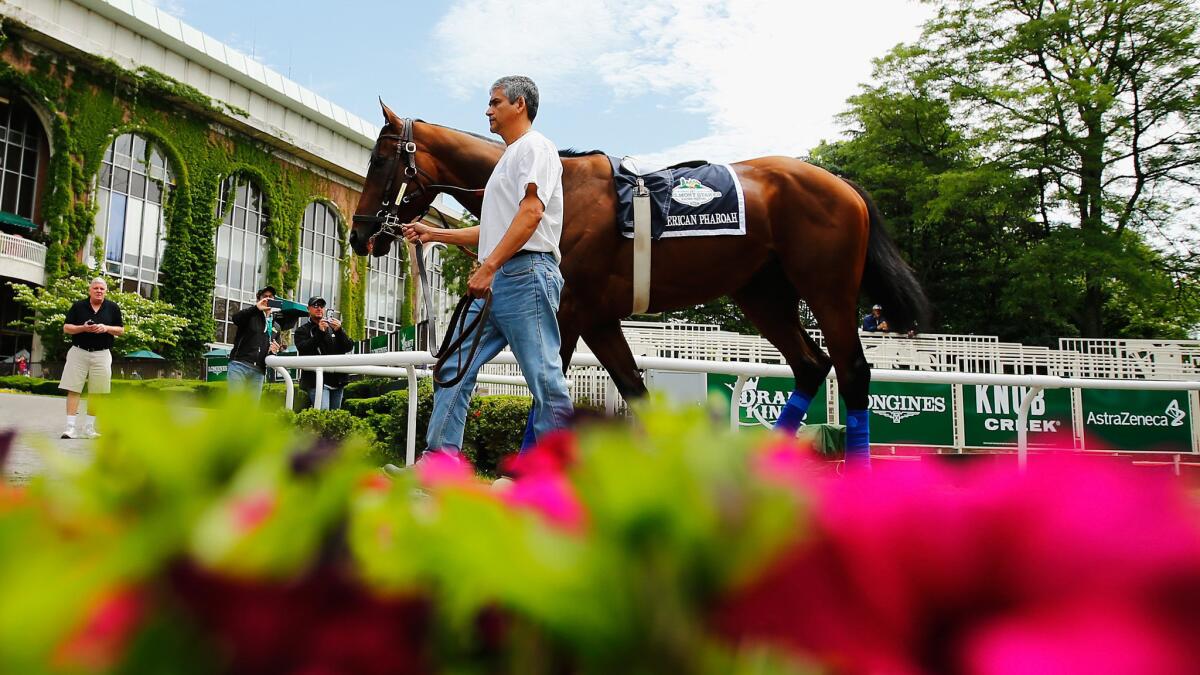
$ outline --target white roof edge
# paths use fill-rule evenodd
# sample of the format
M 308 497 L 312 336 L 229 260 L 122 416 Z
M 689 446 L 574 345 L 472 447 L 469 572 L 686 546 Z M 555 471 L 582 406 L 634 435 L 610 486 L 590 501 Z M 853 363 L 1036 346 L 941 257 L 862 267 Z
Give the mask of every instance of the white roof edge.
M 366 148 L 373 147 L 375 140 L 373 125 L 336 104 L 329 102 L 334 114 L 328 115 L 302 101 L 300 97 L 306 93 L 315 100 L 320 97 L 244 54 L 236 52 L 246 62 L 253 62 L 261 67 L 266 79 L 273 75 L 294 86 L 299 93 L 294 97 L 248 75 L 249 68 L 240 71 L 230 63 L 228 53 L 237 51 L 143 0 L 72 0 L 78 4 L 101 15 L 173 52 L 177 53 L 272 101 L 361 143 Z M 220 45 L 223 58 L 219 58 L 202 49 L 189 44 L 183 39 L 188 29 L 196 30 L 215 45 Z M 163 28 L 164 18 L 168 24 L 174 22 L 181 26 L 181 35 L 177 36 Z M 337 110 L 343 111 L 345 121 L 338 121 Z M 146 21 L 151 15 L 157 20 L 153 23 Z M 128 11 L 121 5 L 128 6 L 133 12 Z

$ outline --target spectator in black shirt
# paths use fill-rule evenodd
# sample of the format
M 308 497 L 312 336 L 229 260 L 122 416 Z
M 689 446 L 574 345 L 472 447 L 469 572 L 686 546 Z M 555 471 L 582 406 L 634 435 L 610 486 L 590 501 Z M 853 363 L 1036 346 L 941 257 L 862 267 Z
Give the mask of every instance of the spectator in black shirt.
M 315 296 L 308 300 L 309 322 L 295 330 L 295 345 L 300 356 L 345 354 L 353 350 L 353 343 L 344 332 L 340 320 L 325 317 L 326 302 L 323 298 Z M 326 372 L 323 376 L 322 406 L 313 406 L 322 409 L 341 409 L 347 374 Z M 303 370 L 300 380 L 301 386 L 309 395 L 310 402 L 315 402 L 316 384 L 316 372 L 309 370 Z
M 107 394 L 111 391 L 111 350 L 115 337 L 124 334 L 122 314 L 118 304 L 106 299 L 107 282 L 99 276 L 90 282 L 88 298 L 73 303 L 64 320 L 64 333 L 71 335 L 72 346 L 68 352 L 59 387 L 67 391 L 66 410 L 67 424 L 61 438 L 94 438 L 100 435 L 96 429 L 94 416 L 88 415 L 82 428 L 78 428 L 76 420 L 81 393 L 86 383 L 91 396 Z
M 260 397 L 265 377 L 266 357 L 281 350 L 280 332 L 294 325 L 295 320 L 276 316 L 274 309 L 268 305 L 276 296 L 275 288 L 268 285 L 256 293 L 256 304 L 245 308 L 233 314 L 231 320 L 237 328 L 227 373 L 227 379 L 230 390 L 244 390 L 256 399 Z

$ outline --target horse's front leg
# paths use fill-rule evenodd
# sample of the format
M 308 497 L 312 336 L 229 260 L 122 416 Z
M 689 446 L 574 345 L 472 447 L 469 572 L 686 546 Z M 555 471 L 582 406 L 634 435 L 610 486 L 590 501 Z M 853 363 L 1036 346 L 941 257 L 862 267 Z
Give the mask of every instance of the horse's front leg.
M 628 404 L 643 397 L 648 393 L 638 369 L 631 350 L 621 331 L 619 318 L 614 320 L 592 324 L 582 332 L 582 337 L 613 380 L 616 387 Z

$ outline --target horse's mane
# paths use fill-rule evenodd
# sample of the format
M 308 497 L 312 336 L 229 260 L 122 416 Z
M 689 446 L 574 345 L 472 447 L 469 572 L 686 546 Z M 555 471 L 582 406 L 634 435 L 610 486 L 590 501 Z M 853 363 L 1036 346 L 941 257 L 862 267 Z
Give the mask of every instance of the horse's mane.
M 434 123 L 426 122 L 418 118 L 413 120 L 465 134 L 494 145 L 503 146 L 503 143 L 494 139 L 472 132 Z M 576 149 L 572 147 L 558 150 L 560 157 L 569 158 L 573 158 L 594 155 L 606 155 L 604 151 L 596 149 L 584 151 Z
M 573 158 L 594 155 L 607 155 L 604 151 L 596 149 L 590 150 L 579 150 L 569 147 L 564 149 L 560 149 L 559 152 L 560 157 L 569 158 Z

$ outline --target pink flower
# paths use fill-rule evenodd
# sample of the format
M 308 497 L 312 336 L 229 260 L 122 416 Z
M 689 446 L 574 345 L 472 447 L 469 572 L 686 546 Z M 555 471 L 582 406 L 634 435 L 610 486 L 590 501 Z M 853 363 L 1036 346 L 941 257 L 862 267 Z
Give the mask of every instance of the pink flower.
M 144 602 L 136 590 L 128 588 L 116 588 L 102 595 L 95 603 L 82 622 L 57 649 L 55 663 L 62 668 L 82 668 L 90 670 L 107 670 L 116 664 L 125 646 L 144 613 Z
M 740 640 L 766 640 L 821 657 L 845 672 L 1097 672 L 1078 664 L 1062 671 L 1063 663 L 1092 664 L 1101 649 L 1108 664 L 1145 663 L 1149 673 L 1200 657 L 1200 645 L 1188 636 L 1200 635 L 1200 523 L 1195 508 L 1175 481 L 1124 466 L 1052 455 L 1038 458 L 1024 477 L 1009 465 L 946 468 L 927 462 L 901 465 L 850 480 L 812 481 L 817 503 L 804 539 L 792 545 L 756 579 L 730 596 L 714 617 L 719 631 Z M 792 459 L 768 453 L 758 460 L 779 474 L 796 465 Z M 1108 644 L 1080 639 L 1092 627 L 1113 638 Z M 1105 609 L 1104 622 L 1087 620 L 1102 599 Z M 1020 667 L 1004 668 L 997 661 L 1020 663 Z
M 560 475 L 544 474 L 535 474 L 517 478 L 502 494 L 503 501 L 508 505 L 515 508 L 529 509 L 542 515 L 550 523 L 569 531 L 578 532 L 583 529 L 586 519 L 584 510 L 569 480 Z
M 420 483 L 427 488 L 432 488 L 442 485 L 456 485 L 460 486 L 476 482 L 474 471 L 470 462 L 456 452 L 427 451 L 414 466 Z
M 247 532 L 259 526 L 274 512 L 276 505 L 276 500 L 273 493 L 263 490 L 239 497 L 233 500 L 230 505 L 235 528 L 240 532 Z
M 578 448 L 575 435 L 569 431 L 559 430 L 547 434 L 533 447 L 526 452 L 506 457 L 501 464 L 503 473 L 516 477 L 529 475 L 562 474 L 577 462 Z

